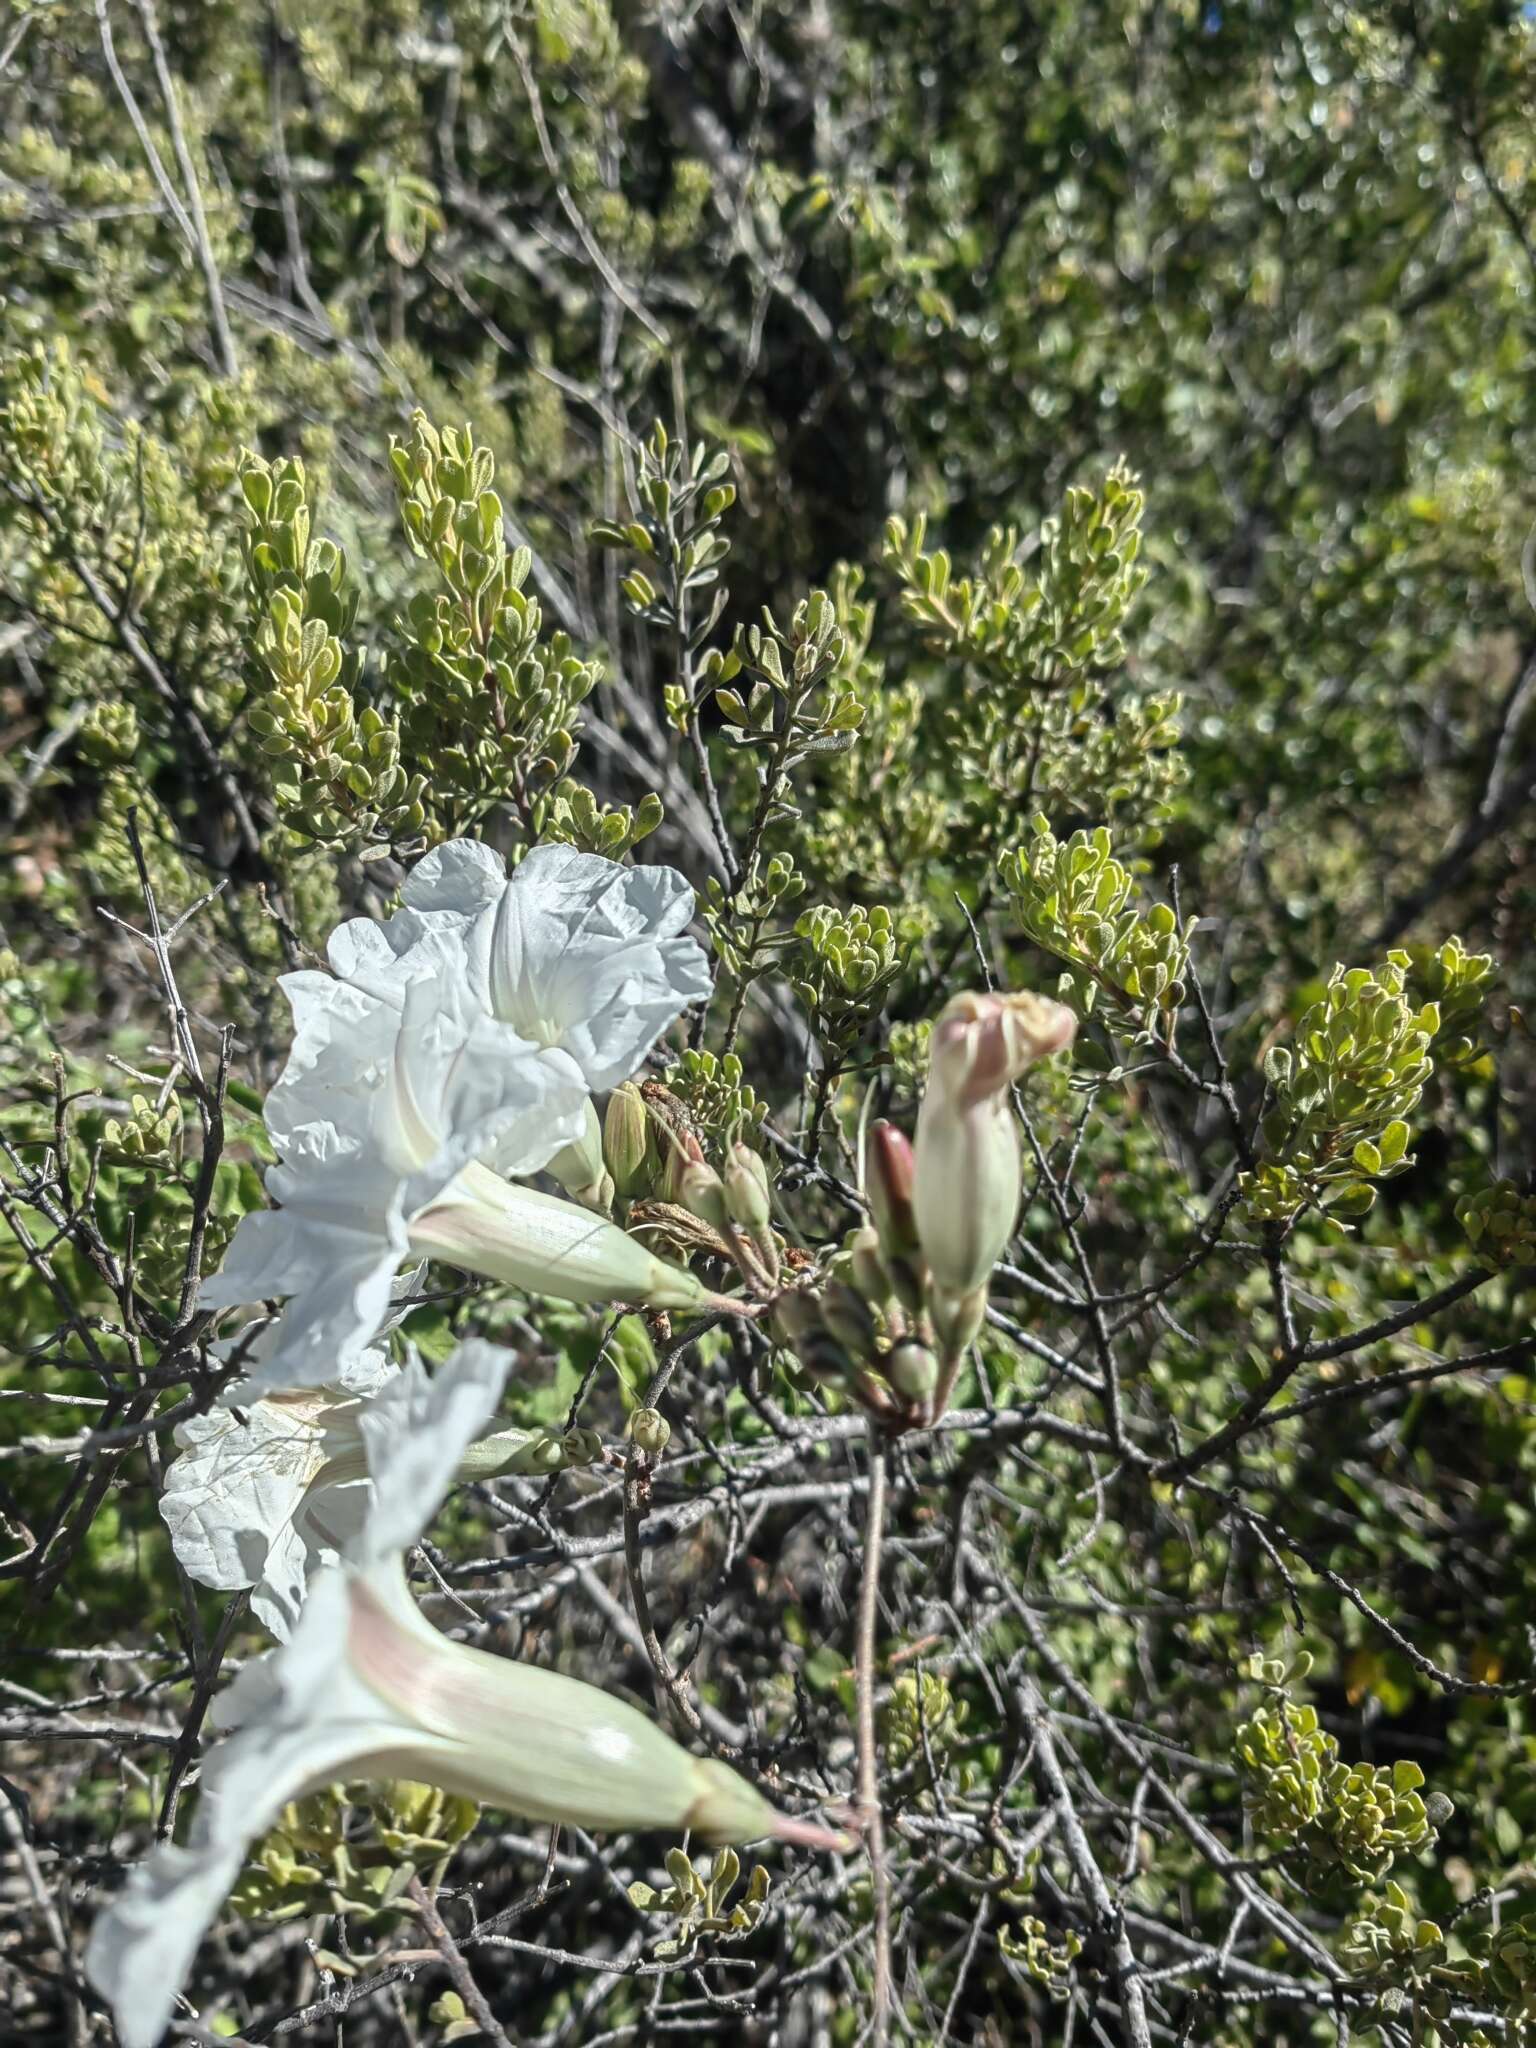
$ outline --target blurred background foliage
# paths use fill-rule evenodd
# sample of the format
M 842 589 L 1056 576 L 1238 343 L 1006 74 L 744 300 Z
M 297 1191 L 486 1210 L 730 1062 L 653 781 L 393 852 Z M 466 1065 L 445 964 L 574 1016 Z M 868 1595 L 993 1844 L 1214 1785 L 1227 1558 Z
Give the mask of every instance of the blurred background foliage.
M 46 1653 L 85 1642 L 132 1650 L 173 1687 L 218 1607 L 176 1580 L 153 1507 L 168 1436 L 81 1461 L 83 1431 L 206 1393 L 207 1357 L 154 1384 L 156 1345 L 260 1188 L 259 1100 L 287 1049 L 275 973 L 308 959 L 340 913 L 382 908 L 420 848 L 462 830 L 674 861 L 694 880 L 721 977 L 718 1003 L 666 1076 L 708 1146 L 760 1125 L 810 1254 L 838 1240 L 861 1096 L 909 1114 L 935 1007 L 984 975 L 1063 992 L 1084 1019 L 1076 1065 L 1032 1086 L 1032 1192 L 968 1394 L 1100 1426 L 1092 1369 L 1110 1316 L 1130 1434 L 1160 1478 L 1060 1437 L 912 1453 L 887 1599 L 891 1658 L 885 1761 L 912 1812 L 1000 1812 L 1018 1748 L 990 1675 L 1019 1661 L 1192 1758 L 1186 1795 L 1358 1989 L 1345 2022 L 1289 1994 L 1226 2005 L 1197 1969 L 1166 1996 L 1167 2039 L 1231 2042 L 1526 2039 L 1536 1980 L 1518 1939 L 1536 1810 L 1528 1592 L 1536 1566 L 1532 1305 L 1536 816 L 1536 24 L 1515 0 L 1094 0 L 262 0 L 15 0 L 0 33 L 0 991 L 0 1491 L 21 1660 L 3 1704 L 76 1699 L 86 1671 Z M 982 1823 L 958 1865 L 908 1856 L 906 2016 L 911 2038 L 1059 2039 L 1063 2000 L 1113 1999 L 1055 1852 L 992 1869 Z M 794 1515 L 759 1539 L 778 1571 L 714 1593 L 730 1617 L 698 1683 L 824 1757 L 846 1712 L 846 1571 L 816 1568 Z M 655 1364 L 638 1324 L 611 1357 L 592 1322 L 483 1296 L 421 1311 L 412 1330 L 431 1353 L 475 1313 L 525 1348 L 524 1421 L 621 1429 Z M 1136 1767 L 1089 1714 L 1075 1734 L 1133 1905 L 1210 1959 L 1231 1921 L 1229 1893 L 1179 1830 L 1142 1814 Z M 119 922 L 145 916 L 129 817 L 166 922 L 203 902 L 177 943 L 179 982 L 206 1051 L 232 1026 L 231 1086 L 206 1229 L 193 1232 L 203 1148 L 149 957 Z M 131 1772 L 55 1752 L 35 1812 L 63 1876 L 98 1875 L 113 1822 L 152 1814 Z M 707 1343 L 689 1366 L 689 1484 L 714 1480 L 765 1431 L 746 1361 Z M 708 1875 L 672 1873 L 673 1936 L 810 1962 L 818 1934 L 763 1888 L 737 1923 Z M 979 1484 L 988 1561 L 1047 1632 L 1043 1653 L 1008 1598 L 954 1614 L 976 1562 L 956 1536 L 944 1592 L 924 1582 L 924 1529 Z M 551 2041 L 633 2023 L 643 1992 L 620 1976 L 600 2014 L 571 1970 L 521 1979 L 519 2025 Z M 601 1634 L 535 1604 L 530 1638 L 611 1679 Z M 551 1938 L 576 1951 L 608 1941 L 614 1897 L 577 1883 Z M 125 1279 L 28 1205 L 43 1161 Z M 796 1416 L 843 1412 L 779 1360 L 775 1395 Z M 1284 1977 L 1284 1942 L 1256 1919 L 1236 1952 Z M 292 1987 L 244 1977 L 234 2010 L 277 2013 Z M 1178 1461 L 1239 1418 L 1219 1457 L 1180 1491 Z M 19 1978 L 45 2040 L 57 1981 Z M 1305 1639 L 1310 1669 L 1244 1660 Z M 1404 1311 L 1444 1292 L 1452 1326 Z M 853 2006 L 813 2020 L 853 2041 Z

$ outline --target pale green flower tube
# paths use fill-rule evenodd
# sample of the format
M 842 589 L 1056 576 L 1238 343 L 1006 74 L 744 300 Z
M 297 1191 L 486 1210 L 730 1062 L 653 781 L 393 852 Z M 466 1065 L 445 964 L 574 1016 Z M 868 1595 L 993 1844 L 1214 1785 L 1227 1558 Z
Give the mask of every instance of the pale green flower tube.
M 436 1200 L 409 1220 L 410 1249 L 509 1285 L 579 1303 L 634 1303 L 662 1309 L 691 1311 L 715 1300 L 695 1275 L 652 1254 L 634 1238 L 580 1206 L 506 1180 L 476 1162 L 464 1168 Z

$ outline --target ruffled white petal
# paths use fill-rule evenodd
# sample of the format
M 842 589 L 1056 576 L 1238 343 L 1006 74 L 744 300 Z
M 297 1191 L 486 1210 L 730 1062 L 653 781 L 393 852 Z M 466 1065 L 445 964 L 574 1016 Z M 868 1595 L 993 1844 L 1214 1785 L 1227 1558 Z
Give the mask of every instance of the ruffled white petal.
M 246 1666 L 215 1704 L 211 1719 L 228 1737 L 209 1752 L 187 1845 L 158 1847 L 135 1872 L 93 1929 L 86 1957 L 87 1974 L 112 2005 L 124 2048 L 153 2048 L 167 2025 L 199 1944 L 240 1870 L 247 1851 L 289 1800 L 336 1779 L 420 1775 L 457 1746 L 398 1713 L 361 1678 L 351 1652 L 360 1588 L 365 1612 L 408 1610 L 407 1626 L 425 1627 L 406 1593 L 397 1558 L 435 1512 L 467 1445 L 495 1410 L 511 1355 L 475 1343 L 462 1348 L 433 1381 L 414 1360 L 380 1390 L 365 1421 L 377 1503 L 350 1549 L 355 1568 L 322 1572 L 313 1582 L 291 1641 Z M 381 1561 L 378 1571 L 363 1573 L 362 1561 Z
M 683 877 L 671 868 L 628 867 L 562 846 L 534 847 L 497 899 L 478 914 L 466 937 L 471 973 L 493 1012 L 532 1040 L 561 1047 L 575 1060 L 591 1089 L 611 1088 L 637 1071 L 656 1038 L 687 1006 L 710 993 L 708 962 L 699 946 L 683 934 L 693 912 L 693 893 Z
M 270 1353 L 250 1374 L 258 1392 L 350 1381 L 388 1308 L 391 1282 L 409 1250 L 408 1219 L 435 1200 L 469 1162 L 489 1158 L 506 1172 L 534 1172 L 583 1128 L 588 1096 L 577 1066 L 560 1051 L 539 1050 L 474 1002 L 462 974 L 444 979 L 454 955 L 434 940 L 423 972 L 404 984 L 395 1004 L 319 975 L 290 977 L 296 1024 L 295 1055 L 268 1103 L 268 1120 L 285 1156 L 267 1177 L 268 1191 L 282 1207 L 242 1219 L 221 1270 L 204 1283 L 201 1300 L 214 1308 L 290 1296 Z
M 434 849 L 415 867 L 402 892 L 403 908 L 381 923 L 354 919 L 334 934 L 328 951 L 332 967 L 360 990 L 391 1001 L 420 973 L 423 956 L 444 944 L 462 949 L 458 973 L 488 1010 L 528 1041 L 569 1054 L 591 1089 L 605 1090 L 636 1072 L 658 1036 L 687 1006 L 708 996 L 711 980 L 705 953 L 684 933 L 693 913 L 694 896 L 683 875 L 668 867 L 629 867 L 564 846 L 535 846 L 509 878 L 500 857 L 475 841 L 461 840 Z
M 374 1503 L 362 1533 L 349 1554 L 367 1564 L 411 1547 L 428 1523 L 449 1487 L 467 1446 L 476 1439 L 497 1408 L 512 1358 L 507 1351 L 476 1339 L 460 1343 L 447 1365 L 431 1380 L 414 1360 L 380 1390 L 358 1417 L 373 1481 Z

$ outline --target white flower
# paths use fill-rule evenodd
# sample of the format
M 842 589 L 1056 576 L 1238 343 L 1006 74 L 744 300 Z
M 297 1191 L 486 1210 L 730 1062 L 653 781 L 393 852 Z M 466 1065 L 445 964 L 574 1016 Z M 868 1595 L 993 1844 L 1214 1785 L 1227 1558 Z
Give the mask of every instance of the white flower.
M 369 1348 L 347 1386 L 255 1394 L 248 1379 L 235 1387 L 229 1404 L 177 1425 L 174 1438 L 182 1453 L 170 1464 L 159 1504 L 182 1569 L 203 1585 L 227 1592 L 250 1586 L 253 1613 L 279 1641 L 290 1636 L 309 1581 L 358 1535 L 373 1501 L 360 1418 L 368 1399 L 400 1370 L 383 1349 Z M 459 1476 L 484 1478 L 523 1467 L 537 1453 L 543 1432 L 513 1428 L 494 1431 L 473 1443 L 460 1461 Z M 388 1329 L 414 1305 L 415 1286 L 398 1287 Z M 254 1368 L 271 1353 L 276 1326 L 268 1326 L 249 1355 Z
M 257 1840 L 288 1801 L 335 1780 L 402 1778 L 434 1784 L 532 1820 L 610 1829 L 691 1828 L 714 1839 L 741 1841 L 765 1834 L 832 1847 L 839 1839 L 812 1825 L 786 1820 L 726 1765 L 690 1756 L 639 1711 L 587 1684 L 451 1642 L 428 1623 L 408 1593 L 402 1557 L 434 1512 L 463 1454 L 499 1399 L 509 1357 L 484 1344 L 467 1344 L 432 1382 L 413 1364 L 384 1385 L 359 1418 L 373 1480 L 374 1505 L 342 1565 L 315 1578 L 291 1642 L 246 1666 L 215 1706 L 215 1721 L 230 1734 L 208 1755 L 188 1843 L 156 1848 L 93 1928 L 85 1963 L 91 1982 L 110 2000 L 124 2048 L 152 2048 L 169 2020 L 199 1943 Z
M 359 1398 L 318 1388 L 261 1398 L 237 1412 L 218 1407 L 179 1426 L 175 1434 L 182 1451 L 169 1468 L 160 1505 L 178 1561 L 194 1580 L 222 1591 L 252 1587 L 251 1609 L 273 1634 L 284 1639 L 290 1632 L 311 1573 L 337 1556 L 337 1547 L 356 1534 L 366 1516 L 370 1492 L 360 1463 Z
M 432 850 L 412 871 L 402 891 L 403 909 L 382 923 L 359 919 L 343 924 L 332 937 L 327 952 L 335 972 L 360 988 L 383 994 L 414 974 L 413 957 L 423 941 L 452 935 L 463 948 L 464 970 L 479 1000 L 496 1018 L 539 1047 L 560 1050 L 573 1060 L 591 1091 L 608 1090 L 637 1072 L 658 1035 L 689 1005 L 707 998 L 711 984 L 706 954 L 685 932 L 693 913 L 693 894 L 684 877 L 670 867 L 626 866 L 558 844 L 535 846 L 509 877 L 500 856 L 474 840 L 456 840 Z
M 582 1075 L 565 1052 L 536 1048 L 476 1002 L 452 934 L 428 933 L 412 948 L 412 975 L 382 995 L 318 973 L 284 977 L 295 1018 L 294 1053 L 266 1105 L 266 1121 L 282 1157 L 266 1179 L 279 1208 L 243 1217 L 220 1271 L 205 1281 L 200 1300 L 215 1308 L 290 1296 L 271 1351 L 250 1376 L 257 1391 L 347 1383 L 387 1313 L 393 1279 L 406 1258 L 430 1254 L 486 1277 L 578 1301 L 643 1301 L 656 1307 L 691 1308 L 708 1299 L 700 1283 L 579 1207 L 508 1185 L 500 1174 L 533 1172 L 586 1130 L 588 1102 Z

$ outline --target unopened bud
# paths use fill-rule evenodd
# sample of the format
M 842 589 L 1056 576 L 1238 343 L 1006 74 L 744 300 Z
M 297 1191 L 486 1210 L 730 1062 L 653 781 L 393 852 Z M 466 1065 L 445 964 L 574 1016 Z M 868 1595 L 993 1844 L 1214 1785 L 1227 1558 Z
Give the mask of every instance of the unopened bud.
M 684 1205 L 683 1178 L 690 1167 L 707 1164 L 702 1146 L 690 1131 L 664 1131 L 662 1138 L 664 1162 L 661 1174 L 660 1193 L 662 1200 L 675 1205 Z
M 547 1169 L 572 1198 L 588 1208 L 606 1216 L 611 1210 L 615 1184 L 604 1167 L 603 1134 L 591 1097 L 586 1101 L 584 1126 L 581 1136 L 559 1150 L 549 1162 Z
M 687 1163 L 679 1177 L 679 1199 L 682 1207 L 715 1230 L 724 1232 L 729 1220 L 725 1190 L 720 1176 L 708 1162 L 701 1159 Z
M 824 1325 L 804 1338 L 797 1347 L 797 1358 L 809 1376 L 823 1384 L 841 1385 L 855 1381 L 860 1369 L 839 1340 Z
M 865 1300 L 875 1306 L 882 1306 L 890 1299 L 891 1282 L 880 1254 L 879 1237 L 873 1226 L 866 1225 L 851 1234 L 845 1246 L 849 1255 L 848 1268 L 854 1285 Z
M 914 1213 L 935 1294 L 950 1298 L 951 1306 L 984 1288 L 1013 1231 L 1022 1190 L 1018 1137 L 1009 1090 L 1034 1061 L 1069 1044 L 1077 1026 L 1073 1013 L 1060 1003 L 1026 994 L 1008 996 L 965 994 L 948 1003 L 932 1033 L 929 1079 L 920 1108 L 915 1149 Z
M 877 1335 L 877 1328 L 871 1308 L 862 1295 L 844 1279 L 834 1275 L 827 1280 L 822 1293 L 822 1314 L 827 1327 L 857 1357 L 873 1349 Z
M 629 1418 L 626 1433 L 639 1450 L 651 1457 L 661 1456 L 670 1442 L 671 1428 L 665 1417 L 655 1408 L 644 1407 L 634 1410 Z
M 825 1328 L 818 1298 L 809 1288 L 788 1289 L 776 1297 L 772 1306 L 772 1323 L 783 1342 L 792 1350 Z
M 582 1427 L 573 1427 L 565 1432 L 561 1440 L 564 1458 L 567 1465 L 580 1468 L 590 1466 L 602 1456 L 603 1448 L 602 1438 L 597 1431 Z
M 940 1371 L 938 1359 L 928 1347 L 914 1341 L 909 1341 L 896 1346 L 883 1361 L 886 1376 L 897 1393 L 907 1400 L 916 1402 L 928 1399 L 937 1389 Z
M 929 1310 L 935 1333 L 946 1357 L 955 1358 L 974 1340 L 985 1322 L 988 1289 L 983 1285 L 963 1295 L 936 1289 L 930 1295 Z
M 650 1188 L 654 1159 L 648 1114 L 639 1089 L 631 1082 L 624 1082 L 610 1094 L 603 1125 L 603 1158 L 617 1194 L 626 1201 L 644 1196 Z
M 727 1209 L 731 1221 L 755 1233 L 765 1230 L 771 1222 L 771 1190 L 766 1166 L 761 1156 L 737 1140 L 731 1147 L 727 1158 L 723 1180 Z
M 886 1120 L 877 1120 L 868 1131 L 865 1154 L 865 1190 L 882 1250 L 889 1256 L 915 1254 L 919 1247 L 914 1209 L 915 1175 L 914 1148 L 903 1132 Z

